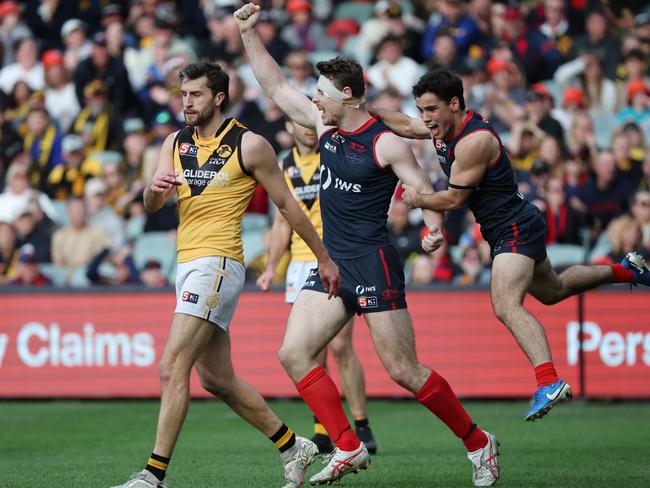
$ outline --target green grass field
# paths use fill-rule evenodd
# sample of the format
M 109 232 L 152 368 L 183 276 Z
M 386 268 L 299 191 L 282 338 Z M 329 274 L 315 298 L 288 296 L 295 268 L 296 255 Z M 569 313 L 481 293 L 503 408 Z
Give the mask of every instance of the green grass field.
M 597 404 L 575 402 L 559 406 L 547 417 L 531 425 L 520 420 L 528 404 L 521 402 L 467 402 L 466 406 L 475 419 L 498 436 L 501 443 L 502 477 L 496 486 L 521 487 L 618 487 L 633 488 L 650 486 L 650 403 Z M 124 481 L 130 473 L 141 469 L 152 448 L 158 405 L 156 401 L 94 402 L 0 402 L 0 488 L 105 488 Z M 361 487 L 471 487 L 471 469 L 462 446 L 443 425 L 415 401 L 372 401 L 369 406 L 371 422 L 380 449 L 368 471 L 344 478 L 340 486 Z M 217 401 L 194 401 L 171 463 L 168 479 L 171 488 L 196 488 L 279 487 L 283 484 L 279 456 L 269 441 Z M 298 433 L 309 434 L 311 430 L 310 415 L 305 405 L 296 401 L 271 401 L 271 407 Z M 313 474 L 320 466 L 318 460 L 309 470 Z

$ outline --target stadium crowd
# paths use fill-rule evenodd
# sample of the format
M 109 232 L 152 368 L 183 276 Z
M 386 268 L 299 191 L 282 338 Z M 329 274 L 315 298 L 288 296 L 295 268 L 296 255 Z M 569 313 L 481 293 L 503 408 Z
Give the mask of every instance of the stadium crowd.
M 153 214 L 145 213 L 141 195 L 155 168 L 159 149 L 166 136 L 184 125 L 178 73 L 188 63 L 204 57 L 220 62 L 230 76 L 230 102 L 226 112 L 269 140 L 280 157 L 294 144 L 281 111 L 263 94 L 246 60 L 241 38 L 232 15 L 240 3 L 236 0 L 134 0 L 130 2 L 1 1 L 0 6 L 0 273 L 1 285 L 120 285 L 165 286 L 173 282 L 175 230 L 178 222 L 175 201 Z M 535 0 L 516 2 L 481 0 L 346 1 L 262 0 L 264 11 L 257 28 L 272 56 L 283 66 L 291 83 L 312 96 L 316 85 L 315 62 L 342 54 L 355 57 L 365 66 L 368 105 L 418 115 L 410 89 L 428 68 L 451 68 L 462 77 L 467 105 L 490 121 L 509 150 L 521 192 L 547 216 L 549 255 L 555 264 L 617 262 L 632 249 L 647 257 L 650 253 L 650 10 L 637 10 L 638 2 L 578 0 Z M 445 225 L 446 244 L 431 256 L 420 251 L 421 219 L 419 211 L 410 211 L 397 192 L 389 214 L 389 229 L 412 284 L 449 283 L 464 285 L 489 283 L 490 255 L 470 212 L 450 212 Z M 249 278 L 264 269 L 267 232 L 274 212 L 260 186 L 242 223 Z M 410 141 L 410 146 L 438 189 L 447 185 L 430 141 Z

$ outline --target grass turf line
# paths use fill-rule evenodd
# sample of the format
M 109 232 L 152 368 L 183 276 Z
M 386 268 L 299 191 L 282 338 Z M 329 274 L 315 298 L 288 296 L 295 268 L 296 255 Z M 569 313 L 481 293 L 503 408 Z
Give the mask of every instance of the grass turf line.
M 624 488 L 646 487 L 650 478 L 649 445 L 650 403 L 595 404 L 575 402 L 558 406 L 545 418 L 529 425 L 521 420 L 528 405 L 524 402 L 466 402 L 466 408 L 479 424 L 497 435 L 501 443 L 502 477 L 497 486 L 509 487 Z M 129 474 L 142 469 L 152 448 L 159 402 L 0 402 L 0 488 L 70 488 L 74 487 L 105 488 L 125 481 Z M 370 420 L 380 450 L 370 469 L 357 476 L 351 474 L 341 482 L 341 486 L 382 488 L 405 487 L 471 487 L 471 468 L 462 446 L 445 426 L 414 401 L 370 401 L 369 406 Z M 168 478 L 171 488 L 230 488 L 281 487 L 283 478 L 279 455 L 266 438 L 217 401 L 199 401 L 192 404 L 171 463 Z M 270 401 L 273 410 L 300 435 L 311 436 L 311 416 L 304 403 L 293 401 Z M 309 471 L 310 476 L 321 467 L 317 460 Z

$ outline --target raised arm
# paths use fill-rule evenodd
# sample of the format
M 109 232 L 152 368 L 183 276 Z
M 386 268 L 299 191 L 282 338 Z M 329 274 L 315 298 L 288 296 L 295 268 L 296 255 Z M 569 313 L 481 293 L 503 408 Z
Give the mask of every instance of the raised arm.
M 234 13 L 235 20 L 240 30 L 244 46 L 251 66 L 258 81 L 266 93 L 291 120 L 305 127 L 315 129 L 320 117 L 316 106 L 300 91 L 290 86 L 282 70 L 270 55 L 256 32 L 255 27 L 259 17 L 260 7 L 249 2 Z
M 313 252 L 318 262 L 319 271 L 324 287 L 328 292 L 330 298 L 338 295 L 340 280 L 338 268 L 331 259 L 316 230 L 308 218 L 298 205 L 287 185 L 283 174 L 279 168 L 272 147 L 264 138 L 256 134 L 248 132 L 242 138 L 242 149 L 243 163 L 253 174 L 257 181 L 262 184 L 282 215 Z
M 410 117 L 403 113 L 370 107 L 368 110 L 371 115 L 378 117 L 394 132 L 399 136 L 414 139 L 431 139 L 431 132 L 424 122 L 420 119 Z
M 466 137 L 458 143 L 455 149 L 455 158 L 450 174 L 448 190 L 437 192 L 433 194 L 424 194 L 405 184 L 403 198 L 409 206 L 444 211 L 460 208 L 464 206 L 471 193 L 477 189 L 489 165 L 497 160 L 501 149 L 498 141 L 494 135 L 486 131 L 479 131 Z
M 284 253 L 289 247 L 292 231 L 290 224 L 282 215 L 279 210 L 275 215 L 274 221 L 271 228 L 270 235 L 269 255 L 267 265 L 264 271 L 259 277 L 256 282 L 257 287 L 264 291 L 268 291 L 272 285 L 276 269 L 281 258 Z
M 161 148 L 158 165 L 149 185 L 146 186 L 144 193 L 144 207 L 149 212 L 155 212 L 161 208 L 177 186 L 181 185 L 178 174 L 174 171 L 173 156 L 173 143 L 177 133 L 176 131 L 166 138 Z
M 434 193 L 427 172 L 418 164 L 409 146 L 395 134 L 391 133 L 381 134 L 377 142 L 376 152 L 379 163 L 382 167 L 390 167 L 402 183 L 418 189 L 419 193 L 426 194 Z M 423 209 L 423 219 L 430 232 L 422 241 L 422 248 L 427 252 L 435 251 L 443 242 L 441 228 L 443 221 L 443 213 Z

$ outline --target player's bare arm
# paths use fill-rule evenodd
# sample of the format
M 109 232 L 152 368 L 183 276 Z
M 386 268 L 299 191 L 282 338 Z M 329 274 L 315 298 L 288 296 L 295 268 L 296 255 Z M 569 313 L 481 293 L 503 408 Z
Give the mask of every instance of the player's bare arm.
M 282 215 L 280 211 L 277 211 L 270 232 L 270 239 L 268 263 L 264 271 L 259 277 L 256 282 L 257 287 L 264 291 L 268 291 L 272 285 L 276 269 L 283 254 L 289 247 L 292 230 L 290 224 Z
M 489 165 L 499 157 L 500 149 L 499 143 L 495 136 L 487 131 L 482 131 L 469 135 L 461 140 L 456 147 L 455 154 L 455 160 L 451 170 L 448 190 L 437 192 L 433 194 L 426 194 L 419 192 L 410 185 L 404 185 L 404 191 L 403 198 L 406 203 L 413 208 L 417 207 L 440 211 L 462 208 L 471 194 L 478 186 Z
M 320 117 L 317 109 L 310 99 L 298 90 L 290 86 L 282 70 L 270 55 L 256 32 L 255 27 L 259 17 L 260 9 L 259 5 L 248 3 L 239 9 L 233 14 L 240 31 L 249 62 L 258 81 L 267 94 L 290 119 L 303 126 L 309 128 L 316 129 Z
M 417 189 L 418 193 L 427 194 L 434 193 L 427 172 L 419 165 L 407 143 L 392 133 L 381 134 L 377 142 L 376 151 L 379 164 L 383 167 L 390 166 L 402 183 Z M 426 252 L 433 252 L 442 245 L 443 237 L 441 230 L 443 215 L 437 211 L 425 209 L 423 213 L 423 218 L 430 232 L 423 239 L 421 245 Z
M 253 174 L 256 180 L 263 185 L 271 199 L 278 208 L 278 210 L 313 252 L 317 259 L 321 278 L 330 298 L 338 295 L 340 277 L 338 268 L 329 255 L 312 223 L 299 207 L 293 195 L 287 185 L 283 174 L 277 164 L 274 152 L 270 144 L 263 137 L 247 131 L 242 138 L 242 147 L 243 163 Z
M 412 118 L 403 113 L 370 107 L 368 110 L 370 114 L 381 119 L 390 129 L 400 136 L 413 139 L 431 139 L 431 131 L 420 118 Z
M 158 166 L 149 185 L 146 186 L 144 193 L 144 203 L 145 209 L 149 212 L 155 212 L 161 208 L 177 186 L 180 186 L 179 175 L 175 172 L 173 162 L 173 143 L 177 133 L 175 132 L 166 137 L 161 149 Z

